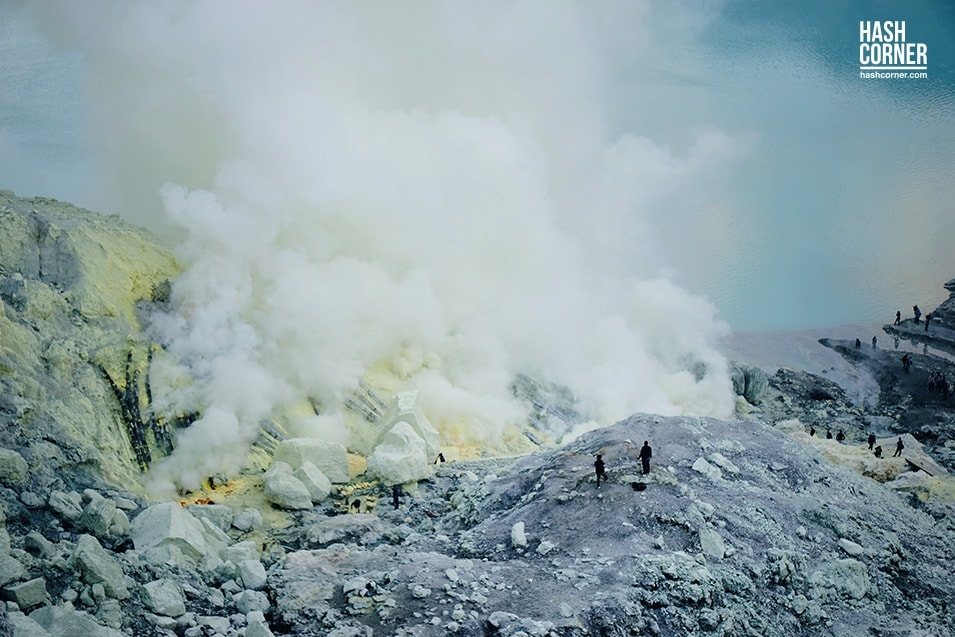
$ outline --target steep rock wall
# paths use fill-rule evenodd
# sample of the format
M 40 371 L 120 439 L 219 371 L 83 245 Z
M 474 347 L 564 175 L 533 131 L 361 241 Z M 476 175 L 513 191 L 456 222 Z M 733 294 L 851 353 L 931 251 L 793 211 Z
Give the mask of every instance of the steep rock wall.
M 143 366 L 149 344 L 141 339 L 142 325 L 137 313 L 138 304 L 160 295 L 178 269 L 171 251 L 151 235 L 112 216 L 104 216 L 47 198 L 19 198 L 9 191 L 0 192 L 0 418 L 0 445 L 21 451 L 33 470 L 54 470 L 63 465 L 85 465 L 106 480 L 129 487 L 139 484 L 140 469 L 114 392 L 103 372 L 109 374 L 119 388 L 124 388 L 128 352 L 134 352 L 133 364 Z M 41 442 L 53 442 L 62 453 Z

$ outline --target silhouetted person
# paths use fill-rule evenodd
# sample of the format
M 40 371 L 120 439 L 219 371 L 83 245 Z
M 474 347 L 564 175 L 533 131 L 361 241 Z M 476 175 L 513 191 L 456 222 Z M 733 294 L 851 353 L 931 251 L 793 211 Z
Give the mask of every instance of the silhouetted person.
M 840 442 L 844 441 L 846 437 L 843 431 L 841 430 L 840 429 L 836 436 L 836 440 Z
M 918 306 L 919 305 L 914 305 L 913 308 L 914 320 L 915 324 L 919 324 L 920 323 L 921 311 Z
M 902 455 L 902 450 L 904 449 L 904 445 L 901 436 L 896 443 L 896 450 L 892 457 L 898 457 Z
M 858 350 L 861 346 L 861 340 L 858 338 L 856 338 L 855 341 L 855 346 Z
M 445 458 L 442 453 L 439 452 L 439 453 L 434 463 L 435 464 L 444 463 L 446 462 Z
M 876 458 L 882 458 L 883 450 L 881 446 L 876 446 L 875 451 L 874 449 L 874 454 Z
M 816 431 L 813 425 L 810 428 L 809 434 L 811 437 L 815 436 Z
M 925 330 L 927 333 L 929 326 L 929 324 L 932 318 L 932 313 L 927 313 L 925 319 Z
M 399 509 L 399 501 L 401 490 L 400 485 L 396 484 L 392 486 L 392 500 L 394 509 Z
M 640 451 L 639 457 L 642 463 L 642 472 L 644 476 L 650 473 L 650 460 L 652 456 L 652 450 L 647 441 L 645 441 Z
M 901 322 L 901 314 L 900 310 L 897 310 L 895 317 L 894 325 L 898 326 Z
M 911 366 L 912 359 L 908 353 L 905 353 L 901 358 L 904 373 L 908 373 Z
M 875 349 L 877 348 L 877 336 L 875 335 L 874 334 L 871 341 L 872 345 L 872 348 Z
M 831 430 L 827 429 L 826 434 L 826 439 L 832 439 L 833 437 Z
M 598 453 L 594 464 L 596 476 L 597 486 L 599 489 L 601 477 L 606 482 L 607 480 L 607 475 L 605 472 L 605 464 L 602 459 L 602 455 Z
M 869 450 L 873 450 L 876 441 L 876 437 L 874 434 L 870 433 L 868 437 L 868 448 Z

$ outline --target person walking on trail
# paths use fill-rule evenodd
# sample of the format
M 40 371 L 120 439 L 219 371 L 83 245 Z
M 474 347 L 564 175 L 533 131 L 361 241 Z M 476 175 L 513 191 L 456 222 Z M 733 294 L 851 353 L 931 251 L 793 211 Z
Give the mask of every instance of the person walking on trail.
M 932 313 L 927 313 L 925 319 L 925 326 L 924 330 L 927 332 L 929 328 L 929 324 L 932 318 Z
M 914 321 L 917 326 L 920 323 L 921 311 L 917 304 L 913 306 Z
M 392 486 L 392 498 L 394 510 L 399 508 L 399 499 L 401 490 L 400 485 L 396 484 Z
M 895 317 L 894 325 L 899 326 L 901 322 L 901 314 L 900 310 L 897 310 Z
M 868 450 L 873 450 L 876 441 L 876 437 L 874 433 L 870 433 L 868 437 Z
M 900 457 L 902 454 L 902 450 L 904 449 L 904 445 L 901 436 L 896 443 L 896 450 L 892 457 Z
M 642 475 L 648 475 L 650 471 L 650 460 L 652 456 L 652 450 L 647 441 L 645 441 L 640 451 L 639 457 L 642 463 Z
M 877 336 L 873 335 L 872 339 L 871 340 L 873 350 L 877 348 Z
M 594 464 L 596 476 L 597 487 L 599 488 L 601 479 L 602 477 L 605 483 L 607 480 L 607 475 L 605 472 L 605 464 L 602 458 L 602 454 L 597 454 Z

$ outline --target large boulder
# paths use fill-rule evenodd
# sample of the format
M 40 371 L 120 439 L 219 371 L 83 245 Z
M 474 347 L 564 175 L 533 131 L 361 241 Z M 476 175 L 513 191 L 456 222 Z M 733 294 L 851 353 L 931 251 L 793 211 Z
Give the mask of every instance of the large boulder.
M 263 476 L 264 496 L 268 501 L 279 508 L 304 510 L 312 508 L 312 497 L 306 485 L 293 475 L 291 467 L 284 462 L 275 462 Z
M 305 485 L 311 497 L 312 503 L 319 503 L 329 496 L 332 490 L 332 485 L 329 479 L 314 465 L 310 462 L 306 461 L 292 474 Z
M 299 468 L 306 462 L 310 462 L 322 472 L 332 483 L 340 484 L 349 483 L 349 473 L 347 451 L 341 443 L 314 438 L 295 438 L 283 440 L 278 446 L 274 455 L 274 462 L 282 462 L 290 466 L 294 470 Z
M 31 613 L 29 618 L 41 626 L 52 637 L 126 637 L 123 632 L 101 625 L 87 613 L 75 610 L 72 606 L 64 605 L 60 606 L 45 606 Z
M 73 554 L 71 558 L 71 564 L 79 573 L 87 584 L 101 583 L 109 596 L 118 599 L 125 599 L 130 596 L 121 564 L 107 551 L 101 546 L 96 538 L 90 535 L 81 535 L 78 540 Z
M 425 442 L 425 454 L 432 462 L 441 450 L 440 434 L 433 426 L 417 404 L 417 391 L 406 391 L 397 393 L 380 420 L 379 436 L 375 443 L 375 447 L 381 444 L 397 423 L 402 422 L 408 424 L 418 437 Z
M 22 456 L 17 451 L 6 449 L 0 449 L 0 483 L 9 485 L 21 482 L 26 478 L 28 470 L 28 465 Z
M 0 587 L 4 587 L 11 582 L 16 582 L 26 575 L 26 570 L 22 563 L 10 555 L 0 554 Z
M 131 523 L 131 535 L 135 548 L 140 551 L 156 547 L 171 545 L 177 547 L 184 554 L 194 559 L 201 559 L 207 550 L 207 546 L 203 524 L 185 509 L 173 502 L 155 504 L 141 512 Z
M 5 588 L 3 592 L 5 597 L 16 603 L 19 609 L 24 611 L 28 611 L 43 605 L 48 604 L 50 600 L 46 585 L 46 581 L 44 577 L 39 577 Z
M 433 467 L 428 446 L 426 442 L 408 422 L 400 421 L 391 428 L 369 458 L 367 462 L 367 470 L 369 474 L 380 479 L 386 486 L 420 480 L 433 475 Z
M 185 601 L 181 587 L 175 582 L 168 579 L 160 579 L 148 583 L 143 586 L 144 595 L 143 599 L 146 606 L 156 614 L 171 617 L 179 617 L 185 613 Z

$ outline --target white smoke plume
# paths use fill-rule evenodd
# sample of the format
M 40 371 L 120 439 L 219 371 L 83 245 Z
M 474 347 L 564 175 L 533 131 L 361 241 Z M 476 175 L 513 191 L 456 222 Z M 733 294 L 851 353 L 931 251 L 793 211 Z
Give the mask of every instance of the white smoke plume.
M 157 486 L 195 487 L 208 474 L 237 472 L 261 422 L 313 399 L 323 405 L 322 415 L 299 418 L 309 434 L 344 439 L 340 404 L 364 374 L 377 373 L 389 390 L 418 388 L 424 411 L 450 442 L 494 445 L 524 415 L 508 389 L 518 371 L 564 383 L 593 404 L 599 422 L 607 423 L 637 411 L 727 415 L 733 404 L 725 361 L 714 345 L 726 329 L 709 303 L 678 288 L 666 276 L 679 266 L 655 248 L 654 219 L 699 203 L 737 151 L 733 140 L 717 131 L 689 132 L 691 143 L 678 153 L 614 125 L 607 111 L 620 57 L 638 65 L 652 46 L 646 27 L 651 3 L 523 2 L 166 2 L 122 0 L 65 4 L 41 18 L 47 29 L 86 51 L 104 187 L 134 204 L 127 216 L 138 221 L 160 191 L 165 219 L 182 233 L 177 255 L 185 270 L 173 287 L 173 312 L 155 320 L 162 340 L 182 368 L 156 371 L 157 404 L 202 410 L 201 419 L 179 434 L 176 452 L 153 471 Z

